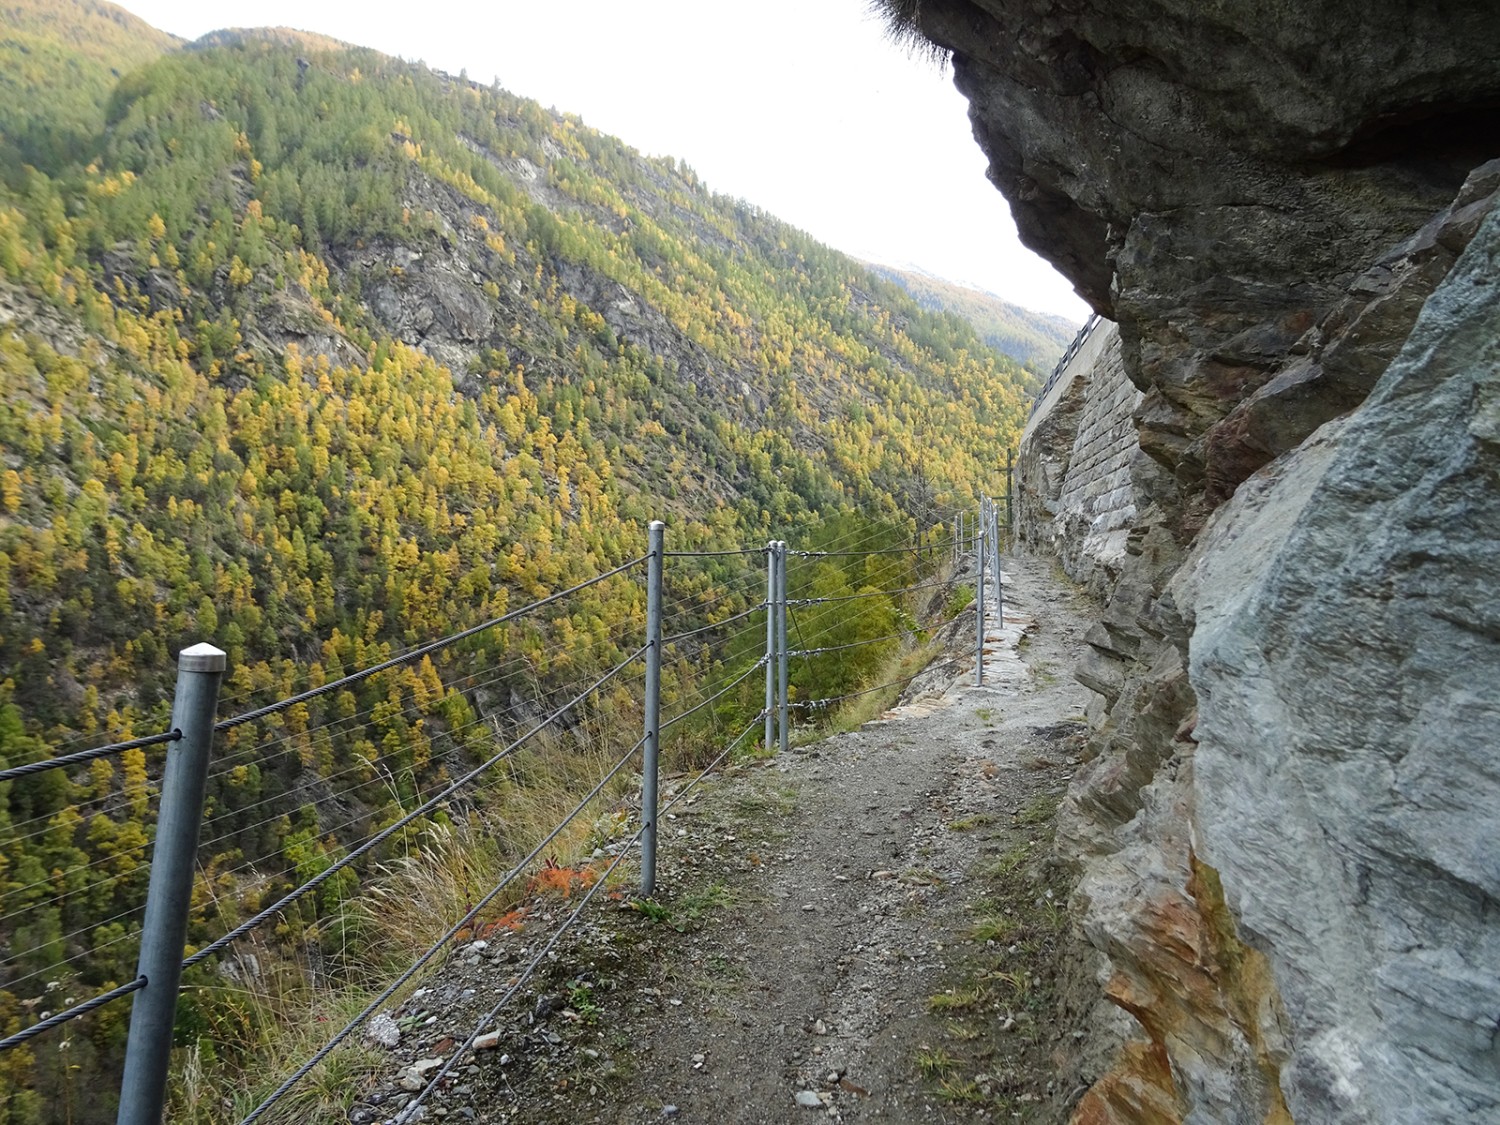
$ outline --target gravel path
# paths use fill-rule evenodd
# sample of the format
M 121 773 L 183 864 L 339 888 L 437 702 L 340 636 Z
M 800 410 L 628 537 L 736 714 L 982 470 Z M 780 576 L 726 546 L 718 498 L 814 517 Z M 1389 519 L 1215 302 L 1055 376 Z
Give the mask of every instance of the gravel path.
M 1006 622 L 987 631 L 984 687 L 974 686 L 972 612 L 955 623 L 953 658 L 912 683 L 901 705 L 861 728 L 731 772 L 695 791 L 663 825 L 657 918 L 621 908 L 604 910 L 558 948 L 543 982 L 507 1017 L 495 1048 L 478 1053 L 426 1107 L 426 1120 L 631 1123 L 670 1120 L 705 1125 L 814 1121 L 1063 1121 L 1086 1076 L 1079 1056 L 1095 991 L 1071 938 L 1063 906 L 1070 886 L 1048 858 L 1056 805 L 1077 763 L 1086 693 L 1072 678 L 1089 606 L 1040 559 L 1007 559 Z M 441 1014 L 402 1044 L 394 1064 L 443 1055 L 445 1027 L 462 1041 L 465 1007 L 483 1001 L 524 958 L 522 933 L 457 958 L 440 980 L 396 1015 Z M 394 1120 L 405 1098 L 388 1085 L 350 1114 L 354 1121 Z

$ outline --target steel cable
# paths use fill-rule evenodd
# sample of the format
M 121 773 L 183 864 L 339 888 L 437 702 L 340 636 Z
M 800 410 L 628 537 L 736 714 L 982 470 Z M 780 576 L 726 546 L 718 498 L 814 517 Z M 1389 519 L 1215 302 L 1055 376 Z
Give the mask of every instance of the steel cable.
M 447 943 L 480 914 L 499 893 L 527 868 L 580 812 L 594 799 L 646 743 L 643 737 L 523 860 L 518 862 L 507 875 L 391 984 L 368 1004 L 307 1061 L 303 1064 L 241 1121 L 240 1125 L 251 1125 L 324 1059 L 379 1007 L 393 995 L 407 982 Z
M 0 915 L 0 923 L 40 907 L 56 903 L 67 897 L 81 895 L 115 884 L 140 872 L 128 871 L 107 876 L 34 902 Z M 529 705 L 523 702 L 479 717 L 472 722 L 438 732 L 438 736 L 453 740 L 457 749 L 457 736 L 523 710 Z M 289 791 L 271 795 L 235 808 L 219 811 L 204 821 L 206 829 L 232 817 L 237 817 L 250 810 L 284 801 Z M 374 769 L 409 749 L 406 745 L 371 759 L 362 759 L 342 770 L 319 778 L 323 784 L 367 769 Z M 142 854 L 151 847 L 151 840 L 81 865 L 65 869 L 62 876 L 83 872 L 128 856 Z M 255 830 L 286 815 L 286 810 L 281 810 L 268 817 L 201 840 L 200 851 L 218 842 Z M 328 794 L 312 806 L 337 800 L 362 787 L 384 781 L 384 777 L 378 775 L 369 779 Z M 274 856 L 268 855 L 251 860 L 243 860 L 221 873 L 233 874 L 247 870 Z M 56 876 L 50 876 L 14 890 L 15 894 L 53 883 Z M 364 818 L 364 813 L 322 831 L 334 833 Z M 264 749 L 288 741 L 296 735 L 289 735 L 260 745 Z M 419 717 L 413 704 L 407 704 L 397 714 Z M 320 734 L 310 739 L 309 746 L 315 747 L 331 741 Z M 488 685 L 503 677 L 503 673 L 470 688 Z M 52 830 L 43 828 L 18 840 L 25 840 Z M 315 729 L 320 733 L 345 719 Z M 546 694 L 556 697 L 565 689 L 556 689 Z M 226 770 L 210 775 L 210 780 L 223 776 Z M 373 708 L 362 713 L 368 715 Z
M 648 556 L 642 556 L 588 580 L 490 620 L 440 639 L 378 664 L 258 709 L 219 721 L 213 730 L 217 733 L 278 713 L 298 704 L 317 698 L 395 667 L 404 665 L 489 629 L 519 618 L 535 610 L 627 571 L 645 562 Z
M 41 945 L 9 955 L 0 963 L 0 967 L 17 964 L 26 957 L 52 945 L 64 943 L 71 939 L 91 932 L 140 912 L 144 909 L 144 902 L 140 902 L 104 920 L 94 920 L 76 930 L 49 940 Z M 8 987 L 62 966 L 110 943 L 106 944 L 47 965 L 9 982 L 3 986 Z M 4 916 L 0 921 L 23 914 L 40 904 L 31 904 Z
M 180 740 L 182 736 L 179 730 L 174 729 L 164 733 L 106 745 L 87 750 L 0 770 L 0 782 L 8 781 L 38 773 L 65 767 L 124 752 L 132 749 L 143 748 Z
M 234 764 L 247 757 L 272 750 L 299 737 L 310 738 L 309 748 L 323 745 L 341 734 L 346 734 L 375 713 L 376 704 L 349 715 L 329 720 L 306 732 L 294 732 L 276 735 L 215 761 L 216 770 L 209 775 L 210 781 L 224 776 L 234 768 Z M 472 681 L 483 672 L 464 673 L 443 684 L 447 690 L 474 691 L 501 681 L 536 658 L 552 657 L 570 648 L 569 642 L 555 642 L 533 653 L 522 652 L 513 654 L 505 661 L 488 666 L 484 672 L 493 673 L 488 679 L 476 682 L 460 683 L 465 680 Z M 591 653 L 610 641 L 596 641 L 583 651 Z M 491 715 L 509 714 L 523 705 L 513 706 Z M 399 713 L 410 714 L 414 704 L 406 704 Z M 549 689 L 549 694 L 557 695 L 567 688 Z
M 0 1052 L 20 1045 L 41 1034 L 73 1019 L 86 1014 L 114 1000 L 139 990 L 147 983 L 143 976 L 53 1015 L 19 1032 L 0 1040 Z
M 673 725 L 688 718 L 693 714 L 715 702 L 741 683 L 756 671 L 764 667 L 768 661 L 768 657 L 762 656 L 758 661 L 713 695 L 699 702 L 693 706 L 668 720 L 661 723 L 659 729 L 664 732 Z
M 204 842 L 204 846 L 256 829 L 281 818 L 285 813 L 279 812 L 252 824 L 223 833 Z M 220 876 L 238 874 L 252 870 L 259 864 L 277 856 L 273 853 L 250 860 L 243 860 L 219 872 Z M 361 812 L 336 825 L 319 827 L 320 835 L 334 835 L 346 828 L 368 818 L 373 813 Z M 510 714 L 520 708 L 514 707 L 453 729 L 446 733 L 453 735 L 487 724 L 498 714 Z M 341 793 L 331 793 L 323 800 L 333 801 L 364 786 L 383 781 L 391 776 L 387 769 L 385 778 L 378 776 L 350 787 Z M 371 765 L 382 762 L 402 750 L 398 750 L 369 761 Z M 347 842 L 346 846 L 359 844 L 370 838 L 366 836 L 360 840 Z M 284 875 L 289 868 L 283 868 L 277 875 Z
M 490 620 L 472 628 L 430 644 L 396 653 L 380 666 L 354 674 L 342 680 L 333 682 L 318 690 L 335 688 L 344 683 L 354 682 L 356 678 L 365 678 L 379 671 L 408 662 L 432 651 L 437 651 L 482 630 L 504 623 L 517 615 L 521 615 L 571 593 L 579 591 L 639 564 L 647 559 L 645 555 L 619 567 L 543 599 L 518 608 L 501 617 Z M 132 740 L 113 747 L 102 747 L 60 757 L 53 765 L 45 768 L 89 760 L 107 753 L 133 748 L 138 744 L 150 745 L 149 740 Z M 224 721 L 236 725 L 269 712 L 268 709 L 261 709 Z M 241 701 L 254 693 L 246 692 L 232 697 L 221 698 L 220 705 Z M 282 703 L 288 706 L 315 697 L 311 695 L 300 695 Z M 0 781 L 7 780 L 13 774 L 9 770 L 0 772 Z M 175 736 L 169 739 L 163 738 L 158 740 L 176 740 Z M 741 552 L 723 552 L 728 555 Z M 34 767 L 42 764 L 34 762 Z M 33 768 L 28 772 L 37 772 Z M 226 729 L 221 726 L 215 729 Z
M 705 778 L 737 747 L 752 733 L 759 729 L 766 715 L 764 707 L 754 718 L 749 726 L 733 740 L 690 782 L 658 810 L 658 821 Z
M 357 852 L 345 857 L 347 859 L 353 859 L 358 854 L 363 853 L 389 835 L 391 830 L 401 826 L 400 823 L 393 825 L 377 834 L 366 836 L 361 840 L 349 842 L 354 846 L 358 848 Z M 244 861 L 222 871 L 219 875 L 237 875 L 253 870 L 257 864 L 274 857 L 268 856 L 256 860 Z M 541 726 L 530 732 L 519 741 L 509 747 L 494 759 L 480 769 L 486 768 L 501 757 L 507 757 L 520 748 L 521 743 L 536 733 L 542 726 L 546 726 L 556 715 L 544 720 Z M 370 814 L 359 814 L 339 824 L 321 830 L 323 834 L 330 834 L 335 835 L 342 830 L 365 819 Z M 304 886 L 289 894 L 281 903 L 289 904 L 310 888 Z M 271 880 L 282 877 L 293 870 L 295 866 L 282 868 Z M 433 800 L 441 800 L 448 793 L 441 793 Z M 417 809 L 409 816 L 414 817 L 420 813 L 422 809 Z M 556 714 L 560 714 L 569 709 L 565 707 Z M 276 819 L 282 814 L 277 814 L 277 817 L 268 818 L 272 820 Z M 461 781 L 453 784 L 458 785 L 463 783 L 462 778 Z M 329 874 L 326 871 L 323 875 Z M 261 824 L 268 822 L 262 821 Z
M 768 602 L 763 601 L 737 614 L 714 623 L 667 637 L 663 639 L 663 645 L 673 644 L 741 620 L 768 607 Z
M 598 680 L 568 703 L 541 721 L 525 734 L 476 768 L 450 784 L 438 793 L 317 875 L 184 961 L 184 968 L 197 964 L 221 950 L 318 886 L 392 835 L 435 807 L 443 800 L 498 762 L 508 757 L 543 729 L 613 678 L 646 651 L 644 646 Z
M 491 724 L 498 719 L 504 719 L 543 701 L 524 701 L 478 716 L 474 721 L 434 732 L 430 737 L 445 737 L 451 740 L 457 735 L 481 725 Z M 325 783 L 358 770 L 372 767 L 403 752 L 408 748 L 404 746 L 370 759 L 364 759 L 334 774 L 320 775 L 318 780 Z M 360 716 L 352 716 L 347 720 L 336 720 L 303 733 L 310 738 L 309 749 L 325 744 L 332 739 L 321 733 L 346 721 L 351 721 Z M 282 798 L 284 793 L 214 814 L 208 824 Z M 471 691 L 490 686 L 504 679 L 516 662 L 511 663 L 489 679 L 466 685 L 462 690 Z M 414 701 L 404 705 L 392 715 L 418 719 L 427 718 L 420 712 L 418 703 Z M 573 688 L 572 684 L 545 691 L 542 695 L 554 698 Z M 270 747 L 299 736 L 290 734 L 260 745 L 262 749 Z M 360 714 L 367 718 L 376 709 L 372 707 Z M 351 728 L 336 733 L 346 735 L 352 732 Z M 204 843 L 209 843 L 224 837 L 216 837 Z M 210 777 L 222 776 L 221 772 Z
M 596 893 L 607 881 L 645 831 L 644 825 L 622 847 L 614 859 L 582 897 L 570 915 L 562 922 L 549 940 L 532 958 L 496 1004 L 475 1026 L 463 1043 L 456 1046 L 448 1058 L 414 1099 L 403 1109 L 401 1120 L 411 1121 L 413 1113 L 447 1075 L 456 1061 L 467 1053 L 485 1025 L 491 1022 L 503 1007 L 513 998 L 580 915 Z
M 664 551 L 664 558 L 701 558 L 762 555 L 767 554 L 768 548 L 763 546 L 761 547 L 711 551 Z
M 807 649 L 791 650 L 787 654 L 792 657 L 799 656 L 807 657 L 901 639 L 909 635 L 903 632 L 844 644 Z
M 501 1009 L 515 996 L 579 916 L 597 891 L 607 883 L 608 879 L 645 832 L 644 825 L 620 850 L 612 862 L 583 896 L 571 914 L 562 922 L 549 940 L 533 957 L 490 1011 L 480 1019 L 464 1042 L 456 1046 L 447 1060 L 403 1111 L 403 1120 L 410 1120 L 410 1115 L 443 1080 L 457 1061 L 465 1056 L 486 1025 L 492 1022 Z M 742 734 L 727 746 L 714 761 L 670 801 L 658 810 L 658 820 L 694 787 L 748 735 L 756 729 L 764 716 L 763 711 Z
M 908 683 L 920 673 L 915 673 L 910 676 L 873 687 L 832 697 L 814 700 L 792 702 L 788 705 L 792 709 L 815 710 L 825 710 L 838 703 L 861 696 L 879 691 L 890 687 Z
M 789 550 L 787 555 L 804 558 L 863 557 L 871 556 L 917 554 L 929 548 L 924 545 L 920 546 L 914 544 L 905 547 L 851 551 L 811 551 Z
M 850 595 L 797 599 L 788 599 L 787 606 L 809 606 L 879 597 L 890 597 L 946 584 L 946 580 L 936 580 L 905 587 L 888 590 L 869 591 Z

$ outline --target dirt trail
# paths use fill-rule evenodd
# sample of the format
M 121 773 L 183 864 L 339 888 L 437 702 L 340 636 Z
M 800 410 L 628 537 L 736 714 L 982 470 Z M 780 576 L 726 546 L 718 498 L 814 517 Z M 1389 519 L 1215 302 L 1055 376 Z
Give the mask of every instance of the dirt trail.
M 856 731 L 808 744 L 759 766 L 744 766 L 694 792 L 663 825 L 659 900 L 670 916 L 655 920 L 618 909 L 590 923 L 550 961 L 548 978 L 502 1025 L 500 1046 L 476 1055 L 451 1088 L 428 1100 L 426 1120 L 635 1123 L 668 1119 L 700 1125 L 780 1123 L 831 1117 L 849 1121 L 1062 1120 L 1079 1087 L 1076 1057 L 1092 989 L 1069 979 L 1064 877 L 1047 861 L 1056 805 L 1077 763 L 1086 693 L 1070 676 L 1082 644 L 1087 602 L 1055 578 L 1046 560 L 1006 559 L 1006 625 L 989 608 L 984 687 L 974 686 L 971 613 L 958 623 L 952 660 L 913 683 L 902 705 Z M 468 972 L 406 1005 L 407 1014 L 482 1001 L 523 956 L 500 941 L 468 958 Z M 351 1114 L 354 1121 L 393 1120 L 405 1099 L 389 1087 Z M 413 1040 L 399 1054 L 421 1056 L 423 1041 Z M 440 1029 L 425 1053 L 441 1055 Z

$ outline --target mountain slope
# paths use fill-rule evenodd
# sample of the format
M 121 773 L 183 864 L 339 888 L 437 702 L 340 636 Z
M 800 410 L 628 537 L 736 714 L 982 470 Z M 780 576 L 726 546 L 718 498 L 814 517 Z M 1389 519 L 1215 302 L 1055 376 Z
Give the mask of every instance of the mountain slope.
M 641 553 L 644 521 L 666 518 L 674 547 L 755 545 L 774 534 L 810 545 L 840 534 L 887 545 L 932 528 L 987 486 L 1025 418 L 1024 373 L 952 317 L 927 314 L 894 285 L 752 207 L 707 192 L 692 173 L 515 97 L 368 52 L 238 33 L 161 57 L 125 75 L 98 107 L 100 127 L 75 160 L 72 141 L 38 152 L 50 174 L 19 173 L 0 193 L 0 661 L 0 759 L 13 763 L 162 726 L 167 720 L 171 653 L 207 637 L 230 652 L 225 694 L 238 709 L 293 693 L 583 580 Z M 228 733 L 214 779 L 191 940 L 207 940 L 470 766 L 525 719 L 632 651 L 644 607 L 640 585 L 624 577 L 441 656 Z M 72 989 L 104 988 L 131 972 L 157 761 L 136 750 L 73 775 L 43 774 L 0 791 L 0 885 L 7 902 L 0 1024 L 14 1026 L 65 957 Z M 69 1070 L 49 1055 L 10 1078 L 40 1100 L 16 1102 L 8 1121 L 44 1120 L 69 1083 L 117 1065 L 121 1024 L 101 1020 L 77 1034 Z M 674 595 L 679 625 L 720 619 L 753 603 L 761 583 L 757 557 L 684 563 Z M 341 907 L 366 869 L 281 926 L 281 939 L 340 965 L 359 965 L 369 946 Z M 221 977 L 206 965 L 191 976 L 183 1021 L 228 1053 L 246 1034 Z M 686 698 L 739 654 L 687 646 L 663 678 L 666 698 Z M 516 786 L 502 778 L 461 811 L 482 818 L 516 800 Z M 868 577 L 831 565 L 818 575 L 820 593 L 854 592 Z M 578 723 L 622 726 L 631 713 L 628 695 Z M 754 713 L 749 697 L 729 700 L 719 718 Z M 836 671 L 854 685 L 864 669 L 851 659 Z M 891 632 L 898 605 L 870 616 Z M 824 640 L 811 621 L 803 645 Z
M 1023 308 L 986 292 L 959 285 L 921 272 L 871 264 L 871 273 L 901 285 L 924 309 L 948 312 L 967 321 L 987 345 L 1040 373 L 1049 370 L 1062 355 L 1079 326 L 1064 318 Z
M 157 30 L 121 8 L 100 0 L 12 0 L 0 9 L 0 168 L 12 174 L 24 162 L 48 169 L 55 161 L 82 157 L 103 124 L 102 107 L 117 79 L 124 73 L 182 45 L 179 39 Z

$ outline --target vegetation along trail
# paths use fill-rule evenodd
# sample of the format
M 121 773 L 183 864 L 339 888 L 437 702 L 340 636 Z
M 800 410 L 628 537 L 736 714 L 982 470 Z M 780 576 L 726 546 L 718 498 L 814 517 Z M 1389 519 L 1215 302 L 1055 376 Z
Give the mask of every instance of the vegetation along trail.
M 420 1114 L 479 1121 L 767 1123 L 826 1117 L 868 1121 L 1062 1120 L 1076 1092 L 1086 992 L 1063 973 L 1067 881 L 1049 860 L 1052 823 L 1079 747 L 1085 692 L 1066 674 L 1083 642 L 1082 598 L 1054 577 L 1046 561 L 1007 559 L 1006 626 L 988 629 L 983 687 L 974 686 L 971 612 L 951 623 L 947 655 L 911 684 L 899 706 L 860 727 L 733 771 L 690 794 L 664 822 L 659 894 L 652 904 L 621 902 L 577 928 L 531 991 L 515 1000 L 451 1086 L 428 1099 Z M 365 1122 L 408 1118 L 399 1077 L 461 1044 L 473 1017 L 514 972 L 531 940 L 524 931 L 498 933 L 392 1016 L 415 1028 L 380 1065 L 390 1079 L 350 1115 Z

